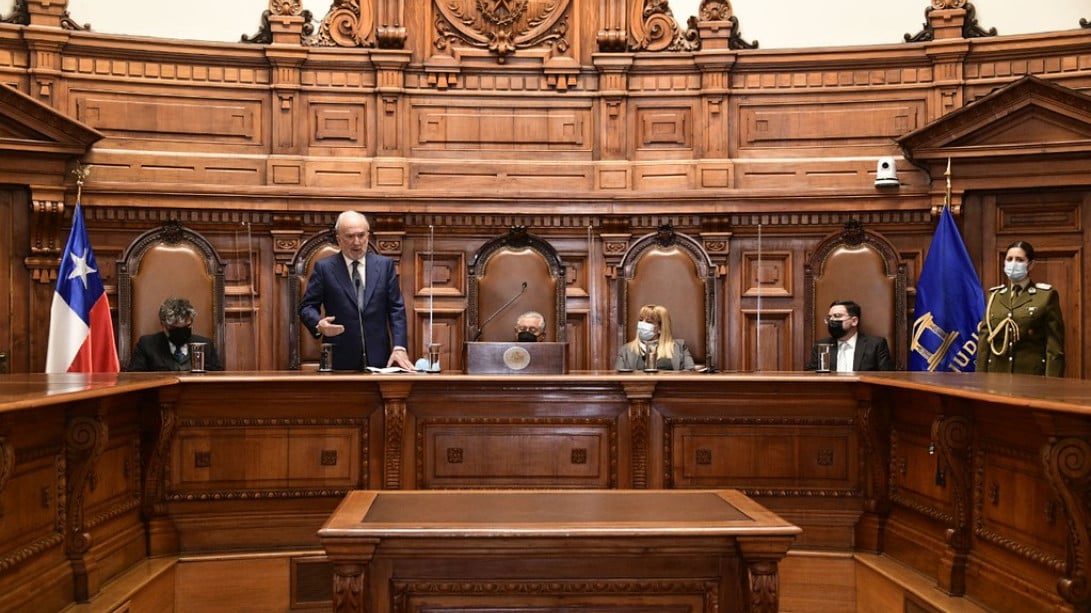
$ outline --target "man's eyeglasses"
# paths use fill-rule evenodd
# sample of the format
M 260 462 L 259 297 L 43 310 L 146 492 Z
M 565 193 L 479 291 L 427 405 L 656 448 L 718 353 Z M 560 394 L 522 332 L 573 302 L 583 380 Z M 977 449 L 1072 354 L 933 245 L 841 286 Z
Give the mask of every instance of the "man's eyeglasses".
M 835 315 L 833 316 L 827 316 L 824 320 L 825 323 L 828 323 L 832 321 L 846 321 L 852 317 L 848 315 Z

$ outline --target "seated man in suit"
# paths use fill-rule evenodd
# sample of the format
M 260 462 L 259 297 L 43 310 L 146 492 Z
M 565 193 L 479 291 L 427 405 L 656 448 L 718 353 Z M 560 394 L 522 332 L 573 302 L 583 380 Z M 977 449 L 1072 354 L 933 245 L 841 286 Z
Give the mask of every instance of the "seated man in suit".
M 546 324 L 544 316 L 535 311 L 527 311 L 518 317 L 515 324 L 516 340 L 519 342 L 538 342 L 544 340 L 546 335 L 545 326 Z
M 132 371 L 189 371 L 192 367 L 189 352 L 189 342 L 206 343 L 205 370 L 214 371 L 223 370 L 212 340 L 206 337 L 192 334 L 192 325 L 197 313 L 190 301 L 184 298 L 168 297 L 159 308 L 159 318 L 164 331 L 140 336 L 127 370 Z
M 837 372 L 870 371 L 883 371 L 894 370 L 894 365 L 886 338 L 877 336 L 867 336 L 860 332 L 861 309 L 858 304 L 850 300 L 834 301 L 829 308 L 826 321 L 830 336 L 822 339 L 813 348 L 806 370 L 818 370 L 818 346 L 824 344 L 836 345 L 831 354 L 831 370 Z

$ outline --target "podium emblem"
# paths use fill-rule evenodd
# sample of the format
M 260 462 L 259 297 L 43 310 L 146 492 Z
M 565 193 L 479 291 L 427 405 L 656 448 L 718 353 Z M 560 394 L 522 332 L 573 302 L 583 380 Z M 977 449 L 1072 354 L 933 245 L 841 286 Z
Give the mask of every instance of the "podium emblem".
M 506 367 L 512 370 L 522 370 L 530 365 L 531 359 L 529 352 L 525 348 L 518 346 L 513 346 L 503 352 L 503 361 Z

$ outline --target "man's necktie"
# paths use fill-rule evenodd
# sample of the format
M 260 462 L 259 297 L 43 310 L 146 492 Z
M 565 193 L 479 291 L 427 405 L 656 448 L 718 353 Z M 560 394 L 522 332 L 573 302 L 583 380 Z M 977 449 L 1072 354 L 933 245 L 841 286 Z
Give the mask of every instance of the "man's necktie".
M 352 268 L 352 280 L 355 288 L 357 301 L 358 310 L 363 311 L 364 301 L 364 284 L 359 269 L 360 262 L 358 261 L 353 261 Z
M 185 361 L 186 355 L 181 346 L 177 346 L 174 352 L 174 357 L 177 362 L 181 363 Z

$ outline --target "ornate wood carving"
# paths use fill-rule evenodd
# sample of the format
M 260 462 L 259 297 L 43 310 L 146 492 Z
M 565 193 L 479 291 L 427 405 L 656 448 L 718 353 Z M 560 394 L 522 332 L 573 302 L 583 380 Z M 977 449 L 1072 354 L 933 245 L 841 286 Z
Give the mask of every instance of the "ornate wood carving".
M 997 31 L 996 27 L 986 30 L 979 26 L 974 5 L 964 0 L 932 0 L 932 5 L 925 10 L 926 21 L 921 31 L 912 35 L 906 33 L 903 37 L 905 42 L 920 42 L 960 37 L 965 39 L 982 37 L 997 36 Z
M 749 606 L 747 610 L 751 613 L 776 613 L 779 609 L 779 589 L 778 562 L 783 556 L 783 551 L 787 550 L 791 540 L 782 544 L 783 550 L 771 539 L 761 540 L 738 536 L 737 541 L 742 558 L 746 564 L 749 578 Z
M 628 416 L 630 424 L 632 453 L 631 464 L 633 489 L 648 489 L 649 469 L 648 460 L 651 442 L 650 437 L 651 401 L 655 388 L 655 382 L 651 383 L 627 383 L 623 385 L 629 404 Z
M 366 613 L 365 600 L 366 573 L 367 569 L 365 565 L 340 563 L 334 565 L 333 588 L 333 613 Z
M 971 544 L 971 527 L 972 493 L 970 448 L 973 428 L 969 419 L 962 416 L 940 416 L 932 423 L 932 438 L 937 456 L 937 480 L 947 484 L 953 509 L 952 522 L 948 525 L 945 537 L 948 546 L 940 562 L 939 585 L 953 595 L 965 594 L 965 580 L 966 564 Z
M 143 491 L 143 506 L 142 511 L 145 518 L 151 519 L 166 515 L 166 486 L 169 482 L 168 474 L 171 455 L 171 449 L 178 430 L 178 423 L 173 400 L 162 396 L 159 405 L 159 425 L 147 463 Z
M 721 49 L 725 48 L 730 50 L 751 49 L 757 49 L 759 45 L 758 41 L 748 42 L 741 37 L 738 17 L 734 16 L 732 7 L 728 0 L 703 0 L 699 9 L 699 19 L 696 24 L 698 31 L 698 37 L 697 44 L 701 50 Z M 690 28 L 695 26 L 691 21 Z
M 384 455 L 384 462 L 383 489 L 402 489 L 402 452 L 405 434 L 406 422 L 406 403 L 411 387 L 411 383 L 386 383 L 379 386 L 383 401 Z
M 863 485 L 865 514 L 869 523 L 874 525 L 868 534 L 861 535 L 867 539 L 860 546 L 879 552 L 883 550 L 883 533 L 886 519 L 891 510 L 890 491 L 890 451 L 888 443 L 890 439 L 890 411 L 867 400 L 859 400 L 856 414 L 857 428 L 863 450 L 865 471 Z
M 695 51 L 700 49 L 701 45 L 696 18 L 691 17 L 685 29 L 680 28 L 671 11 L 668 0 L 644 0 L 644 2 L 631 2 L 630 7 L 631 13 L 629 17 L 630 31 L 629 51 Z
M 538 48 L 544 49 L 551 55 L 564 55 L 571 45 L 568 36 L 571 0 L 550 0 L 546 2 L 532 2 L 528 0 L 437 0 L 432 4 L 435 12 L 433 25 L 435 33 L 432 45 L 442 54 L 457 57 L 459 45 L 485 50 L 496 57 L 498 63 L 503 63 L 519 50 Z
M 1091 557 L 1091 535 L 1088 493 L 1091 482 L 1091 446 L 1086 439 L 1071 437 L 1062 438 L 1052 437 L 1041 448 L 1041 457 L 1046 477 L 1052 490 L 1060 501 L 1068 528 L 1069 538 L 1064 574 L 1058 581 L 1057 589 L 1061 596 L 1077 610 L 1087 610 L 1091 605 L 1091 583 L 1088 576 Z
M 91 535 L 85 522 L 85 495 L 92 480 L 95 466 L 105 447 L 107 438 L 107 426 L 99 417 L 78 416 L 69 420 L 65 437 L 66 478 L 65 525 L 65 554 L 73 565 L 74 597 L 77 602 L 85 602 L 90 596 L 89 576 L 90 568 L 84 556 L 91 548 Z
M 15 449 L 8 441 L 6 437 L 0 436 L 0 496 L 2 496 L 5 486 L 13 473 L 15 461 Z M 0 503 L 0 521 L 2 521 L 4 514 L 4 508 Z
M 305 45 L 307 38 L 313 34 L 312 13 L 308 10 L 303 10 L 301 0 L 269 0 L 269 8 L 261 14 L 259 31 L 252 36 L 242 35 L 240 41 L 244 43 L 265 44 L 288 42 L 294 38 Z
M 359 0 L 334 0 L 329 11 L 322 20 L 315 36 L 304 41 L 304 45 L 320 47 L 376 47 L 373 35 L 375 21 L 371 2 L 360 3 Z
M 30 15 L 26 0 L 15 0 L 12 13 L 5 17 L 0 16 L 0 23 L 8 23 L 16 25 L 29 25 L 30 21 Z

